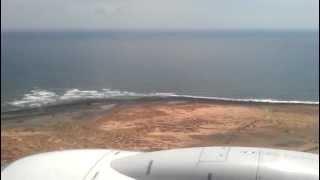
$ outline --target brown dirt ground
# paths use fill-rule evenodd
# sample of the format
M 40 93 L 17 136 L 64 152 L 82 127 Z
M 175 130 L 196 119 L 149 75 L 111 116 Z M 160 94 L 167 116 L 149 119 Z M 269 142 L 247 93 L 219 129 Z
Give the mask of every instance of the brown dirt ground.
M 148 102 L 118 105 L 99 116 L 86 117 L 86 120 L 77 120 L 78 115 L 72 117 L 67 115 L 52 116 L 55 120 L 38 125 L 28 126 L 23 125 L 10 127 L 1 127 L 1 162 L 11 161 L 28 155 L 40 152 L 66 149 L 85 148 L 109 148 L 147 151 L 174 148 L 198 146 L 217 146 L 221 145 L 240 146 L 270 147 L 319 153 L 318 131 L 319 105 L 292 105 L 231 103 L 193 102 L 184 101 L 178 102 L 162 102 Z

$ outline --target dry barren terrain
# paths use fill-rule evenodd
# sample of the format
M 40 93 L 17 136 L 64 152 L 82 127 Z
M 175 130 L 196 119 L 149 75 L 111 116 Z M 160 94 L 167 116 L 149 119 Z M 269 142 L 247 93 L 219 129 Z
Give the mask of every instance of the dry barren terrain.
M 319 153 L 318 130 L 319 109 L 318 105 L 269 104 L 239 103 L 229 103 L 198 101 L 157 101 L 151 101 L 132 103 L 125 103 L 109 105 L 93 105 L 87 110 L 83 110 L 76 112 L 66 112 L 27 117 L 27 121 L 22 117 L 12 120 L 2 120 L 1 135 L 1 162 L 11 161 L 24 156 L 40 152 L 65 149 L 86 148 L 109 148 L 145 151 L 196 146 L 218 146 L 222 145 L 239 146 L 251 146 L 270 147 Z

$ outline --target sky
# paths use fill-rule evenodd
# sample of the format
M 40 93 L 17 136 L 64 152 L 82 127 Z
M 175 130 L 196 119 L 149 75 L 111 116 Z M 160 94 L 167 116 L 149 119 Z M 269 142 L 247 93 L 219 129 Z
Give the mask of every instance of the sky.
M 152 29 L 167 30 L 201 30 L 242 29 L 298 30 L 318 30 L 319 20 L 319 0 L 1 0 L 1 31 L 18 31 L 29 30 L 33 31 L 44 30 L 57 31 L 66 30 L 104 30 L 108 29 L 137 30 L 148 30 Z

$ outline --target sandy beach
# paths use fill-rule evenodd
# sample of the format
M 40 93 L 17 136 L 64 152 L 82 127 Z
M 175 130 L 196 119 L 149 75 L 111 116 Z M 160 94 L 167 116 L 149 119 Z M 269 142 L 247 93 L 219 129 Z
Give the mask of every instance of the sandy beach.
M 148 99 L 138 100 L 93 102 L 37 109 L 27 111 L 6 113 L 2 114 L 1 123 L 1 163 L 10 162 L 27 155 L 48 151 L 68 149 L 87 148 L 106 148 L 144 151 L 199 146 L 219 146 L 223 145 L 238 146 L 269 147 L 319 153 L 319 131 L 318 127 L 319 117 L 319 105 L 250 103 L 181 99 L 167 98 L 169 99 Z

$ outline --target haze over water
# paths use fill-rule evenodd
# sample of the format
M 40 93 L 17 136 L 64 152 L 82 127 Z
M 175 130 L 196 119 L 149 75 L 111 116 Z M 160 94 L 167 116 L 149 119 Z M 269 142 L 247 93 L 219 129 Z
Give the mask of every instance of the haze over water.
M 101 98 L 154 95 L 185 95 L 207 97 L 219 97 L 235 99 L 271 99 L 285 101 L 298 101 L 319 102 L 319 62 L 319 39 L 318 32 L 275 32 L 247 31 L 213 32 L 206 32 L 86 32 L 32 33 L 14 32 L 1 34 L 1 96 L 1 109 L 5 111 L 13 109 L 38 106 L 66 101 L 90 98 Z

